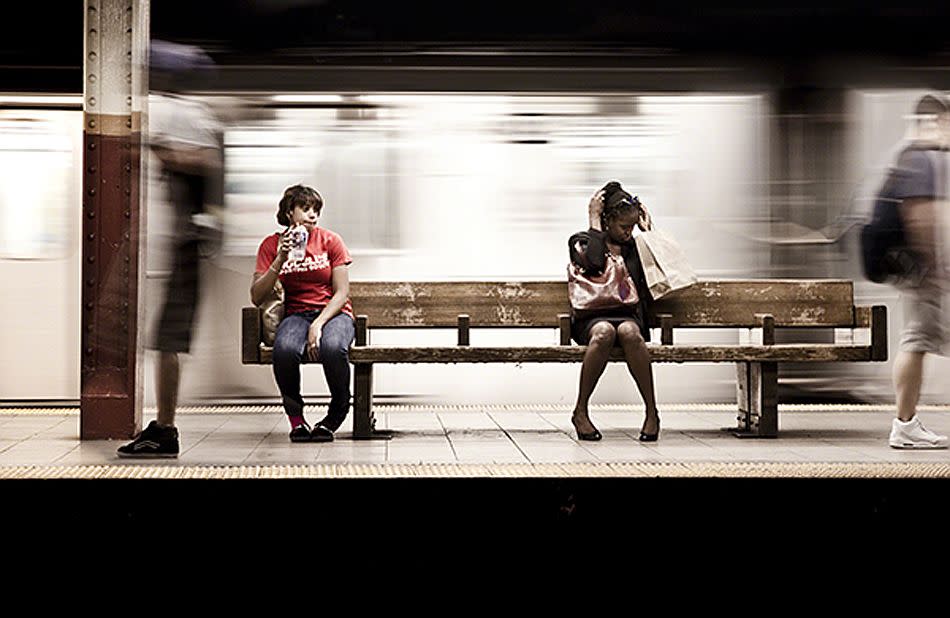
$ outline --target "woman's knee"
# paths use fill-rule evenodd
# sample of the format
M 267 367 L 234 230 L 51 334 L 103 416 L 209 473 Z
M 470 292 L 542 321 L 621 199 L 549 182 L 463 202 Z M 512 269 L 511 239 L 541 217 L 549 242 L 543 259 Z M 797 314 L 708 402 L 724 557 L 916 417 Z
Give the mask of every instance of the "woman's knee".
M 600 322 L 593 325 L 590 330 L 590 336 L 589 345 L 596 346 L 612 346 L 616 338 L 617 332 L 614 326 L 608 322 Z
M 622 346 L 637 347 L 645 346 L 645 341 L 640 331 L 639 326 L 632 322 L 623 322 L 617 329 L 617 334 Z
M 348 362 L 349 342 L 342 337 L 330 336 L 322 336 L 320 343 L 320 353 L 321 359 L 325 362 Z
M 341 349 L 338 345 L 328 346 L 321 344 L 320 349 L 320 360 L 323 364 L 334 363 L 339 363 L 344 364 L 349 362 L 347 349 Z
M 298 354 L 291 350 L 282 350 L 275 347 L 272 354 L 272 362 L 275 369 L 282 370 L 285 368 L 291 368 L 298 367 L 303 361 L 303 354 Z
M 321 335 L 320 347 L 322 356 L 346 360 L 348 359 L 348 355 L 349 347 L 353 340 L 354 331 L 350 323 L 345 322 L 345 318 L 338 316 L 332 320 L 325 326 Z
M 300 360 L 302 356 L 301 344 L 292 337 L 281 337 L 279 334 L 275 339 L 272 356 L 275 363 L 291 362 Z

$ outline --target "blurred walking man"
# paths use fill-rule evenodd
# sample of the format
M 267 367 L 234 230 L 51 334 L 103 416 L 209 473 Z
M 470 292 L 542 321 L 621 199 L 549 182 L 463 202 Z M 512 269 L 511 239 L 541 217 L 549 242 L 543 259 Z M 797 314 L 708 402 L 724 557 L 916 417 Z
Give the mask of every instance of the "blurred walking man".
M 167 202 L 175 208 L 175 220 L 171 272 L 157 330 L 149 346 L 159 351 L 156 373 L 157 417 L 132 442 L 117 449 L 120 457 L 145 458 L 175 458 L 179 452 L 179 438 L 175 420 L 180 373 L 179 353 L 189 353 L 199 295 L 199 256 L 209 235 L 209 204 L 221 205 L 221 197 L 217 188 L 221 167 L 220 128 L 209 109 L 199 102 L 179 95 L 186 81 L 202 75 L 201 69 L 210 69 L 210 59 L 195 48 L 153 40 L 151 58 L 151 88 L 158 95 L 150 97 L 149 136 L 151 151 L 160 163 L 167 194 Z
M 947 149 L 950 144 L 950 103 L 943 96 L 927 95 L 920 99 L 915 110 L 916 119 L 915 132 L 909 146 L 901 152 L 887 182 L 893 182 L 907 246 L 916 261 L 912 277 L 898 282 L 903 304 L 903 320 L 899 352 L 895 359 L 893 376 L 896 392 L 897 418 L 893 420 L 889 441 L 891 447 L 899 449 L 942 449 L 948 446 L 947 436 L 937 434 L 924 427 L 916 414 L 921 391 L 926 353 L 947 355 L 950 336 L 950 309 L 947 292 L 950 288 L 950 236 L 948 204 Z

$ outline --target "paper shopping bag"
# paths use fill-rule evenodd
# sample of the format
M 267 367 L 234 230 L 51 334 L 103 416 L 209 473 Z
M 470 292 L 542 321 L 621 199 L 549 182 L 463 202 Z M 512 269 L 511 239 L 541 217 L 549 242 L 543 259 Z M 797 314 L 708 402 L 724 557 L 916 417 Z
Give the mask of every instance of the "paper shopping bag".
M 639 255 L 651 296 L 656 300 L 671 292 L 688 287 L 697 282 L 697 276 L 688 262 L 682 249 L 676 241 L 671 237 L 657 229 L 653 229 L 642 233 L 635 237 Z

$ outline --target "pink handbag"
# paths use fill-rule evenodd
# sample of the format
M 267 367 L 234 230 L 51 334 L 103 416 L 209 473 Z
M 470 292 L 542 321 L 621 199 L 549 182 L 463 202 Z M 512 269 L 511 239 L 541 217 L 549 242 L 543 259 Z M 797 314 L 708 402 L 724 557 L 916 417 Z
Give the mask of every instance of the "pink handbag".
M 602 310 L 619 308 L 636 305 L 639 301 L 634 284 L 622 257 L 608 254 L 604 272 L 596 276 L 588 276 L 580 267 L 573 263 L 568 264 L 568 292 L 572 307 L 576 310 Z

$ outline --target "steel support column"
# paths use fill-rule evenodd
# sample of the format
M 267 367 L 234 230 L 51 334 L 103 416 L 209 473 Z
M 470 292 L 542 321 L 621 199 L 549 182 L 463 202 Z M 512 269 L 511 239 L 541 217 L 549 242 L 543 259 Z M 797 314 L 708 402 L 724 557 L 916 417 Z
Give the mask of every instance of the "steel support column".
M 148 80 L 149 0 L 85 0 L 84 38 L 83 205 L 81 356 L 81 407 L 80 434 L 82 439 L 127 438 L 140 429 L 143 390 L 140 291 L 144 289 L 144 213 L 145 186 L 143 176 L 145 151 L 141 139 L 146 130 Z

